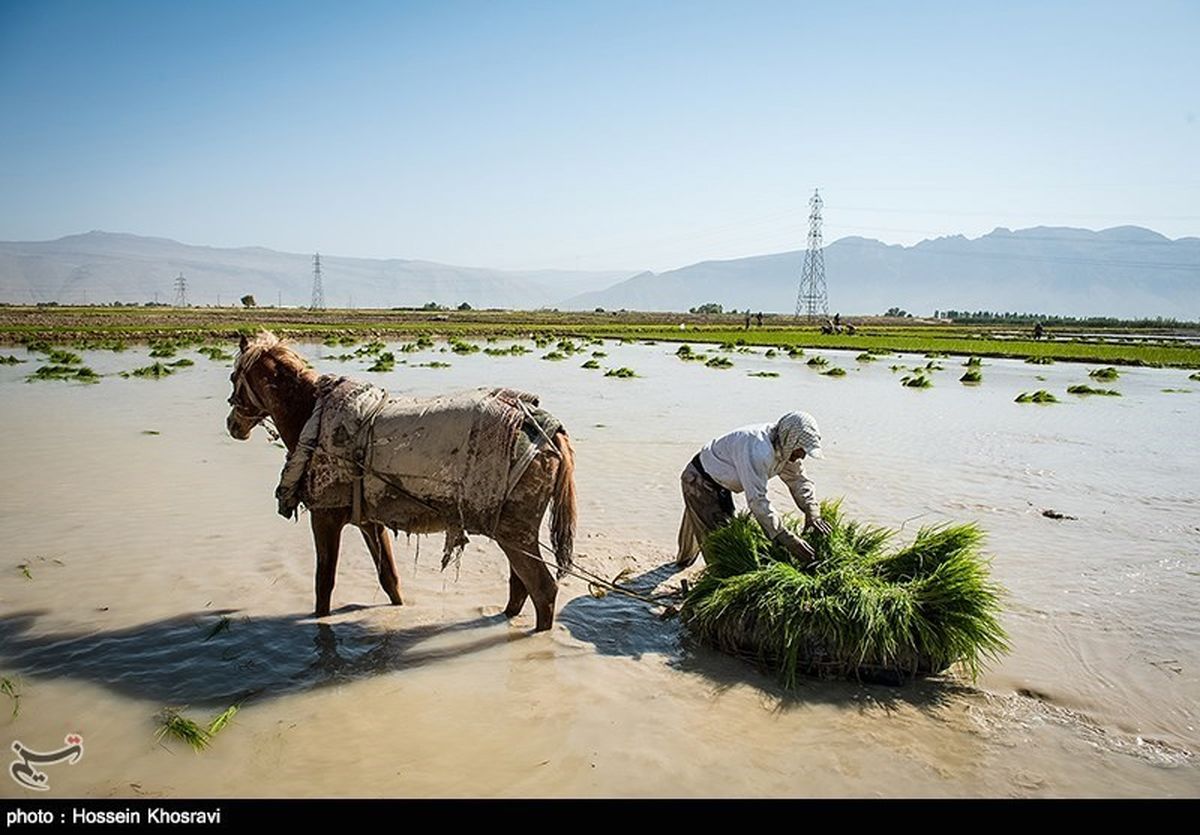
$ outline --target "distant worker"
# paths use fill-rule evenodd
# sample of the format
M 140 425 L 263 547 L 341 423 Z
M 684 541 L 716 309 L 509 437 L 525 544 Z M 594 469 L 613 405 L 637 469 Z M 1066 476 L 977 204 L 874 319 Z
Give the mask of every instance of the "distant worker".
M 1039 340 L 1043 338 L 1044 332 L 1044 328 L 1041 322 L 1035 322 L 1033 333 L 1035 340 Z
M 806 526 L 826 536 L 831 528 L 821 517 L 813 483 L 805 474 L 801 462 L 805 457 L 822 458 L 820 433 L 814 417 L 804 412 L 789 412 L 776 422 L 742 427 L 709 442 L 693 458 L 681 475 L 684 510 L 678 537 L 677 565 L 682 568 L 692 565 L 699 554 L 704 537 L 731 520 L 734 514 L 732 492 L 744 492 L 750 509 L 769 539 L 783 546 L 803 564 L 813 562 L 815 554 L 811 546 L 785 528 L 782 520 L 768 499 L 768 481 L 776 475 L 787 485 L 795 502 L 806 518 Z
M 748 308 L 745 313 L 744 326 L 747 331 L 750 329 L 751 323 L 751 314 Z
M 763 314 L 761 311 L 756 314 L 757 326 L 761 328 L 763 325 Z
M 840 327 L 840 312 L 835 313 L 834 321 L 835 333 L 837 332 Z

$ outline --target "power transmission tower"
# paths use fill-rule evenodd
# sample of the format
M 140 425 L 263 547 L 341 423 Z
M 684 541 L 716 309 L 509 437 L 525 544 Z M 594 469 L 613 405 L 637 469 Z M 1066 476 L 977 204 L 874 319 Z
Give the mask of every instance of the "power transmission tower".
M 173 303 L 175 307 L 188 307 L 187 296 L 187 285 L 186 280 L 182 272 L 180 272 L 174 282 L 174 301 Z
M 322 283 L 322 278 L 320 256 L 318 252 L 313 257 L 313 281 L 312 296 L 310 308 L 316 310 L 325 308 L 325 304 Z
M 828 317 L 828 303 L 821 228 L 822 224 L 821 213 L 823 202 L 819 194 L 819 190 L 815 190 L 810 202 L 809 227 L 807 245 L 796 303 L 795 314 L 797 318 L 804 316 L 810 321 Z

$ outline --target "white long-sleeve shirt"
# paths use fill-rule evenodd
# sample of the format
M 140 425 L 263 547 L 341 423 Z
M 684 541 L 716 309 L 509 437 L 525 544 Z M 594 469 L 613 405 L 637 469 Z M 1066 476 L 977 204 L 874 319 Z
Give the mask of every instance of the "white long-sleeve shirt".
M 771 439 L 773 423 L 742 427 L 711 441 L 700 450 L 700 463 L 713 480 L 733 492 L 744 492 L 751 511 L 769 537 L 773 538 L 783 527 L 781 518 L 771 505 L 767 493 L 768 480 L 777 475 L 787 486 L 799 509 L 810 519 L 820 517 L 814 484 L 804 472 L 801 462 L 788 461 L 790 450 L 786 455 L 777 449 Z

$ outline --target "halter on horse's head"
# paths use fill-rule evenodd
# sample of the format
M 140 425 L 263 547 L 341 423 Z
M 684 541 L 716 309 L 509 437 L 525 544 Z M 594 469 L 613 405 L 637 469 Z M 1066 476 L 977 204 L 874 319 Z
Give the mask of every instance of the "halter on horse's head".
M 247 440 L 255 426 L 270 417 L 270 413 L 247 379 L 248 372 L 260 358 L 282 344 L 278 337 L 268 332 L 263 332 L 251 339 L 242 336 L 239 354 L 230 378 L 233 385 L 233 392 L 228 400 L 231 410 L 227 418 L 227 428 L 231 436 L 239 440 Z

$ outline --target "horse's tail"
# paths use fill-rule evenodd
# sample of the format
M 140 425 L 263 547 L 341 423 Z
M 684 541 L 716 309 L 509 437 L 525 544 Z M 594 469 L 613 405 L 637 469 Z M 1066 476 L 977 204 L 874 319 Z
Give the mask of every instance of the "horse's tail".
M 556 562 L 559 567 L 558 575 L 560 579 L 573 564 L 573 548 L 577 519 L 577 505 L 574 473 L 575 469 L 574 452 L 566 431 L 560 429 L 555 436 L 555 443 L 561 459 L 557 472 L 552 499 L 551 514 L 551 539 L 554 549 Z

